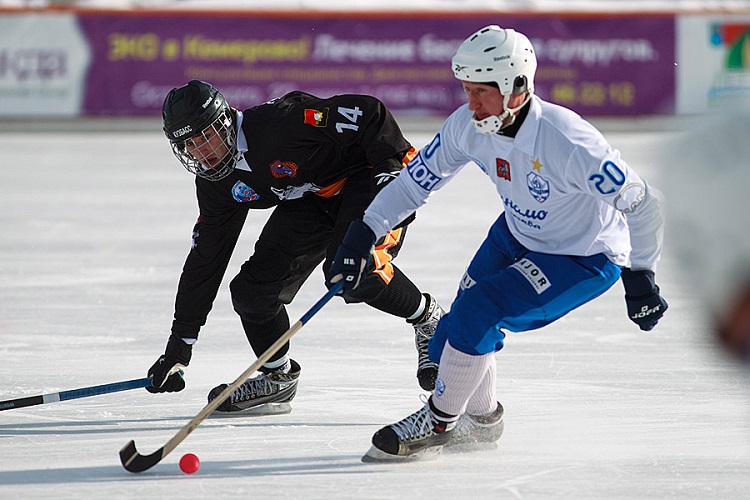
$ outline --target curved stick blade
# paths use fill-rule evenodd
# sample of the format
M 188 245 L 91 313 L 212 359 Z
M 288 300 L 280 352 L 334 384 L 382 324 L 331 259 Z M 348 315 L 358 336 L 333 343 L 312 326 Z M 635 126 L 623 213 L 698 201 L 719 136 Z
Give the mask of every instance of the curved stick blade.
M 160 448 L 150 455 L 140 455 L 136 448 L 135 442 L 132 440 L 122 448 L 119 453 L 120 459 L 123 466 L 127 471 L 134 473 L 142 472 L 149 469 L 158 463 L 159 463 L 163 456 L 164 447 Z

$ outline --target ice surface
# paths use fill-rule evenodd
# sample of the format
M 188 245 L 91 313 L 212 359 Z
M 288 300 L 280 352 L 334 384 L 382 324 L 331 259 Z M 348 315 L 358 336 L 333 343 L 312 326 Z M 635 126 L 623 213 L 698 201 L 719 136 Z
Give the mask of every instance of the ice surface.
M 187 374 L 188 388 L 179 394 L 150 395 L 144 389 L 0 412 L 0 498 L 162 498 L 445 499 L 449 498 L 570 499 L 738 499 L 750 496 L 750 422 L 747 373 L 725 358 L 710 335 L 694 288 L 686 283 L 679 262 L 666 253 L 656 275 L 671 308 L 654 332 L 643 333 L 627 320 L 620 285 L 551 326 L 535 332 L 510 335 L 498 359 L 497 391 L 506 410 L 506 430 L 496 450 L 445 456 L 430 463 L 372 465 L 359 462 L 374 431 L 420 408 L 412 332 L 405 323 L 363 306 L 346 306 L 336 297 L 293 338 L 292 354 L 303 366 L 299 392 L 289 416 L 207 420 L 156 467 L 136 476 L 123 470 L 117 451 L 132 438 L 144 455 L 161 447 L 204 406 L 207 392 L 217 384 L 234 380 L 254 359 L 230 303 L 226 284 L 248 254 L 269 211 L 252 212 Z M 1 133 L 0 236 L 0 400 L 143 377 L 166 343 L 178 276 L 190 243 L 191 229 L 197 214 L 192 178 L 175 161 L 157 125 L 137 132 L 69 131 L 63 122 L 57 132 Z M 475 167 L 469 166 L 420 212 L 397 263 L 421 287 L 448 308 L 466 264 L 502 206 L 491 185 Z M 633 166 L 658 187 L 669 181 L 654 152 L 672 139 L 669 133 L 614 131 L 607 136 Z M 288 311 L 294 322 L 325 292 L 319 270 L 312 276 Z M 201 469 L 190 477 L 179 471 L 178 459 L 188 451 L 201 457 Z M 435 130 L 406 131 L 415 146 L 424 146 Z

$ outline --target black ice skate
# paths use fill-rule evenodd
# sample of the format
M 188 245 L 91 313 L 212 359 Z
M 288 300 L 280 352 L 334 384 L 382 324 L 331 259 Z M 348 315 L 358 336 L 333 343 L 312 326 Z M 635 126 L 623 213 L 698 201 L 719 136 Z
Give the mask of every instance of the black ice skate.
M 444 446 L 445 451 L 457 452 L 487 449 L 495 448 L 504 430 L 504 422 L 503 418 L 504 412 L 502 405 L 498 402 L 495 410 L 485 415 L 473 415 L 465 414 L 461 415 L 457 422 L 450 439 Z
M 265 415 L 290 413 L 291 409 L 290 401 L 295 397 L 301 368 L 297 362 L 290 360 L 291 366 L 289 372 L 277 371 L 266 371 L 262 369 L 260 374 L 247 380 L 224 401 L 211 415 L 220 416 Z M 216 398 L 228 385 L 222 384 L 211 390 L 208 396 L 209 402 Z
M 381 429 L 373 435 L 371 448 L 362 458 L 362 462 L 405 461 L 411 461 L 437 457 L 445 443 L 450 439 L 458 417 L 447 415 L 434 408 L 430 397 L 423 408 L 402 420 Z
M 432 391 L 434 390 L 438 369 L 438 364 L 429 360 L 428 349 L 428 344 L 434 333 L 440 318 L 446 313 L 431 295 L 425 294 L 427 301 L 426 311 L 420 322 L 413 324 L 415 332 L 415 343 L 418 353 L 418 363 L 417 376 L 420 386 L 427 391 Z

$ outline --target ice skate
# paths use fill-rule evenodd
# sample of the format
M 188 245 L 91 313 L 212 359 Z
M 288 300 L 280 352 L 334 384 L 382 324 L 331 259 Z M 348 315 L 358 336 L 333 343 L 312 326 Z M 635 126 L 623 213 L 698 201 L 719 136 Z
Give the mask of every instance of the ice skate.
M 247 380 L 236 390 L 213 412 L 211 416 L 250 416 L 280 414 L 290 413 L 291 409 L 290 401 L 295 397 L 301 368 L 297 362 L 290 360 L 290 370 L 286 372 L 280 370 L 272 371 L 261 370 L 260 374 Z M 210 391 L 208 398 L 209 402 L 216 398 L 228 385 L 221 384 Z
M 435 458 L 439 455 L 444 444 L 450 439 L 458 417 L 446 415 L 433 407 L 430 398 L 423 408 L 400 421 L 382 428 L 373 435 L 371 448 L 362 458 L 362 462 L 409 461 L 414 461 Z
M 428 344 L 434 333 L 440 319 L 445 313 L 444 311 L 434 298 L 428 294 L 424 294 L 428 302 L 426 307 L 426 311 L 421 321 L 413 325 L 415 332 L 415 344 L 418 354 L 418 363 L 417 376 L 420 386 L 427 391 L 432 391 L 434 390 L 438 369 L 438 364 L 429 359 L 428 350 Z
M 445 452 L 457 452 L 479 450 L 493 449 L 497 447 L 497 442 L 502 435 L 504 428 L 504 411 L 502 405 L 498 402 L 495 410 L 485 415 L 473 415 L 465 414 L 461 415 L 457 422 L 450 439 L 444 446 Z

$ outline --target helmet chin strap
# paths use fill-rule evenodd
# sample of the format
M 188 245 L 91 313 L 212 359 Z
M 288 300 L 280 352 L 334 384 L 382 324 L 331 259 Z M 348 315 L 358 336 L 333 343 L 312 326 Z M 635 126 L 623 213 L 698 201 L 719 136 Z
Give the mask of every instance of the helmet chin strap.
M 513 124 L 516 117 L 516 113 L 528 103 L 531 98 L 532 92 L 528 91 L 525 99 L 520 105 L 514 108 L 508 108 L 508 104 L 510 99 L 510 94 L 504 95 L 503 107 L 504 111 L 499 115 L 493 115 L 481 120 L 477 120 L 473 116 L 471 120 L 475 127 L 476 131 L 485 135 L 492 135 L 497 133 L 502 129 L 507 127 Z M 503 126 L 503 120 L 510 117 L 507 123 Z

